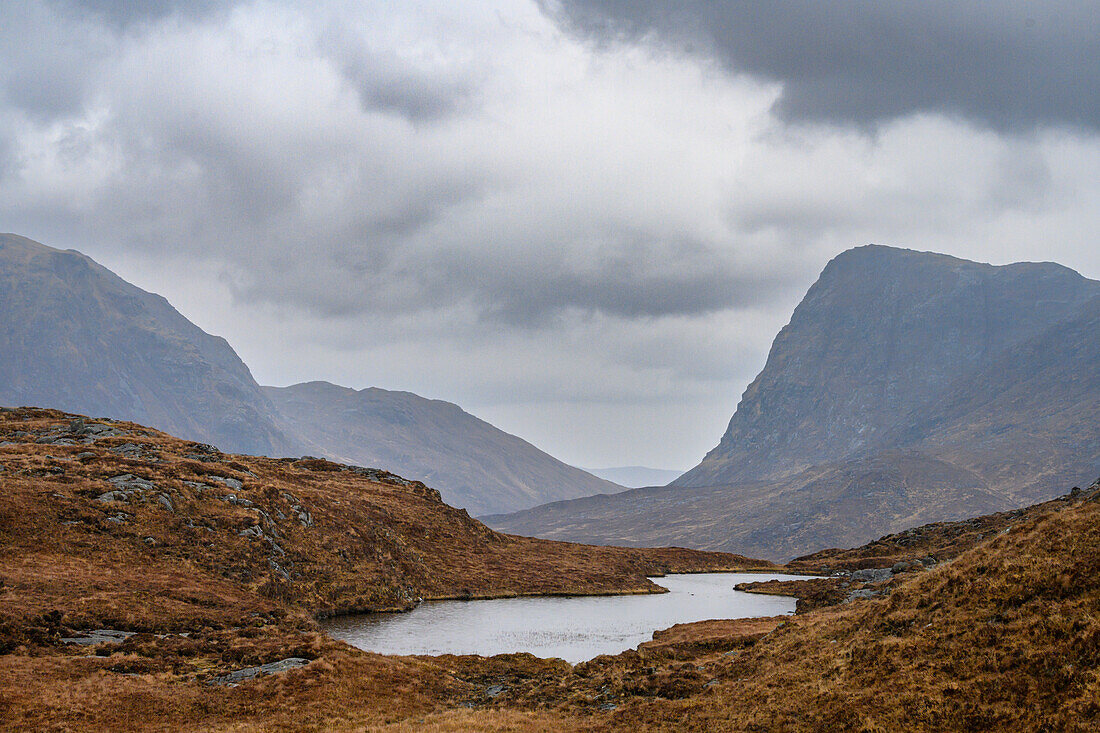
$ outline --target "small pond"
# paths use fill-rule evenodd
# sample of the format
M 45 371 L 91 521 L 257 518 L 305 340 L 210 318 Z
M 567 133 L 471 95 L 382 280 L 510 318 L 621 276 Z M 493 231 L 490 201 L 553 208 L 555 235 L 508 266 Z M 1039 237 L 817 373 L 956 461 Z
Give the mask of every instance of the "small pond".
M 408 613 L 347 616 L 327 620 L 323 625 L 329 635 L 367 651 L 404 655 L 469 654 L 490 655 L 513 652 L 529 652 L 540 657 L 558 657 L 575 664 L 601 654 L 618 654 L 652 638 L 652 632 L 682 623 L 713 619 L 740 618 L 793 614 L 795 598 L 745 593 L 733 590 L 736 583 L 774 579 L 793 580 L 808 577 L 765 573 L 709 573 L 705 574 L 676 574 L 651 579 L 671 592 L 664 594 L 619 596 L 531 597 L 474 601 L 428 601 Z

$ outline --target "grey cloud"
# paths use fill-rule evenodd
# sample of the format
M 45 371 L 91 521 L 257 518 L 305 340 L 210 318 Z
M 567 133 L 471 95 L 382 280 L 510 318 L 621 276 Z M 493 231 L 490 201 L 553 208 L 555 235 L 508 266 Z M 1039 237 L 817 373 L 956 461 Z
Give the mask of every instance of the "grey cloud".
M 241 4 L 242 0 L 54 0 L 62 7 L 94 15 L 120 27 L 142 22 L 153 21 L 174 15 L 190 18 L 197 18 L 216 10 Z
M 408 60 L 397 57 L 393 51 L 380 51 L 373 49 L 349 30 L 344 28 L 331 28 L 319 38 L 324 53 L 329 55 L 341 73 L 356 91 L 365 110 L 377 111 L 399 115 L 413 122 L 434 121 L 467 109 L 474 100 L 476 88 L 473 80 L 464 76 L 460 70 L 419 68 Z
M 485 316 L 514 325 L 529 327 L 544 325 L 563 312 L 575 310 L 634 319 L 674 315 L 698 315 L 753 303 L 768 303 L 782 290 L 786 279 L 775 273 L 741 271 L 715 251 L 694 243 L 648 243 L 638 242 L 626 247 L 616 246 L 594 267 L 577 268 L 553 256 L 552 251 L 540 250 L 538 261 L 517 262 L 510 258 L 481 258 L 474 263 L 466 260 L 461 271 L 484 300 Z
M 463 109 L 472 98 L 473 90 L 465 80 L 446 79 L 420 73 L 389 59 L 365 52 L 352 56 L 345 56 L 341 69 L 357 91 L 365 109 L 394 113 L 413 121 L 433 121 L 453 114 Z
M 782 0 L 776 2 L 689 0 L 675 4 L 651 0 L 538 0 L 544 10 L 568 29 L 602 43 L 655 41 L 682 51 L 712 56 L 730 70 L 784 83 L 777 111 L 789 119 L 868 125 L 923 111 L 959 116 L 1005 131 L 1022 131 L 1048 124 L 1100 129 L 1100 27 L 1095 3 L 1084 0 L 1031 3 L 1002 0 L 965 4 L 952 0 L 905 0 L 901 2 Z

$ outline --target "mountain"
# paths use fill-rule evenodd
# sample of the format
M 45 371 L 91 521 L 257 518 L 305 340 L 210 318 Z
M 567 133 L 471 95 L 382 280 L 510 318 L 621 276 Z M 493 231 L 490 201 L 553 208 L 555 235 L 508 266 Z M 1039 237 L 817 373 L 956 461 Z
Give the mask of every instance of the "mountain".
M 1100 291 L 1100 284 L 1054 263 L 1025 263 L 996 267 L 942 255 L 871 245 L 844 252 L 829 263 L 773 343 L 765 368 L 747 389 L 721 441 L 700 464 L 674 482 L 680 486 L 705 486 L 790 475 L 812 466 L 881 447 L 898 447 L 901 430 L 912 434 L 933 432 L 939 424 L 930 409 L 957 403 L 952 396 L 970 391 L 975 378 L 1003 360 L 1010 350 L 1076 316 Z M 1032 366 L 1047 369 L 1051 361 L 1039 358 Z
M 276 455 L 293 451 L 293 441 L 274 423 L 273 410 L 246 366 L 224 339 L 206 333 L 178 313 L 164 298 L 137 288 L 79 252 L 54 249 L 14 234 L 0 235 L 0 404 L 47 406 L 84 414 L 113 416 L 137 421 L 195 440 L 214 444 L 235 452 Z
M 597 469 L 583 469 L 592 474 L 625 487 L 636 488 L 665 485 L 682 475 L 684 471 L 651 468 L 639 466 L 628 466 Z
M 830 262 L 775 340 L 763 372 L 749 385 L 721 441 L 699 465 L 666 487 L 554 504 L 507 516 L 486 517 L 491 527 L 558 539 L 627 544 L 677 544 L 783 559 L 833 546 L 856 546 L 878 535 L 929 522 L 956 519 L 1048 499 L 1065 486 L 1086 481 L 1100 470 L 1100 284 L 1053 263 L 1025 263 L 996 267 L 940 255 L 870 245 L 845 252 Z
M 436 487 L 447 502 L 476 514 L 519 510 L 551 500 L 574 498 L 602 492 L 622 491 L 623 487 L 563 463 L 521 439 L 503 431 L 447 402 L 427 399 L 411 393 L 369 388 L 358 391 L 324 382 L 310 382 L 283 388 L 263 387 L 264 394 L 276 406 L 283 426 L 301 440 L 307 450 L 336 461 L 382 467 Z
M 528 443 L 466 413 L 453 404 L 380 389 L 353 390 L 317 381 L 288 388 L 261 388 L 229 344 L 192 324 L 162 297 L 137 288 L 77 251 L 55 249 L 16 235 L 1 234 L 0 251 L 0 405 L 37 405 L 83 414 L 108 415 L 138 422 L 230 451 L 259 455 L 299 455 L 306 453 L 392 470 L 436 484 L 448 500 L 475 513 L 512 511 L 551 501 L 624 488 L 553 459 Z

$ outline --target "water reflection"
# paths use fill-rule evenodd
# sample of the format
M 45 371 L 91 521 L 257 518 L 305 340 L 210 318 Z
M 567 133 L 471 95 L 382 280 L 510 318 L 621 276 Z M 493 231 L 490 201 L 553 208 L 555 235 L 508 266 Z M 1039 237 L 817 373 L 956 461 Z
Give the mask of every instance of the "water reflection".
M 542 597 L 473 601 L 430 601 L 407 613 L 348 616 L 325 621 L 325 629 L 330 635 L 365 650 L 390 654 L 473 654 L 488 655 L 524 651 L 543 657 L 560 657 L 574 664 L 598 655 L 619 653 L 651 639 L 653 631 L 681 623 L 711 619 L 782 615 L 793 613 L 796 602 L 794 598 L 744 593 L 732 589 L 737 583 L 754 580 L 795 579 L 807 577 L 762 573 L 675 574 L 653 580 L 671 592 L 659 595 L 627 596 Z

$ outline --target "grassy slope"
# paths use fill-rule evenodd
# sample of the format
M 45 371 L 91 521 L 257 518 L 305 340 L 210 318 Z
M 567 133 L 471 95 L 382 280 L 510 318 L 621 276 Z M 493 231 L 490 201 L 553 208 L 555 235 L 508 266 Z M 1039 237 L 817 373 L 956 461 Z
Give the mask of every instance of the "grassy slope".
M 371 564 L 352 557 L 335 577 L 312 584 L 300 597 L 262 596 L 264 555 L 234 567 L 252 568 L 252 578 L 230 574 L 211 598 L 172 600 L 183 608 L 173 618 L 209 622 L 189 637 L 140 635 L 115 648 L 71 649 L 52 644 L 50 634 L 69 622 L 69 616 L 27 615 L 86 598 L 94 610 L 100 594 L 118 605 L 125 589 L 103 580 L 73 590 L 56 587 L 85 577 L 72 570 L 34 580 L 49 567 L 33 559 L 66 551 L 69 564 L 93 560 L 129 577 L 129 606 L 139 619 L 156 586 L 129 566 L 145 542 L 112 538 L 115 554 L 68 539 L 54 526 L 63 515 L 37 510 L 24 519 L 12 509 L 11 495 L 41 487 L 19 506 L 50 505 L 50 493 L 77 493 L 62 479 L 78 468 L 48 477 L 49 461 L 23 444 L 4 447 L 2 537 L 0 605 L 10 625 L 20 619 L 37 626 L 21 628 L 20 646 L 0 655 L 0 727 L 35 729 L 355 729 L 391 726 L 399 730 L 693 729 L 700 730 L 1094 730 L 1100 723 L 1100 503 L 1092 492 L 1038 506 L 931 570 L 897 576 L 887 598 L 819 610 L 787 619 L 678 626 L 638 650 L 577 665 L 529 656 L 406 658 L 364 654 L 313 632 L 303 609 L 330 603 L 327 589 L 350 585 L 334 598 L 357 599 L 369 586 L 356 586 L 350 569 Z M 291 479 L 320 528 L 362 503 L 389 512 L 381 522 L 365 527 L 400 526 L 397 492 L 332 469 L 241 461 L 256 477 L 255 499 L 265 497 L 260 484 Z M 485 549 L 478 558 L 409 561 L 420 588 L 459 590 L 460 561 L 493 569 L 497 589 L 521 587 L 501 552 Z M 293 655 L 314 660 L 302 669 L 224 689 L 204 684 L 216 672 Z M 183 557 L 179 548 L 141 566 L 164 594 L 170 589 L 160 566 L 194 574 L 225 555 Z M 318 550 L 328 561 L 357 545 L 340 545 L 335 532 Z M 420 552 L 408 525 L 389 548 Z M 288 556 L 304 550 L 291 539 L 305 534 L 287 526 L 284 532 Z M 182 471 L 199 472 L 163 446 L 161 456 Z M 153 511 L 168 529 L 179 517 L 135 506 L 134 517 Z M 55 594 L 34 602 L 24 584 L 32 583 Z M 12 476 L 26 470 L 42 471 L 35 482 Z M 13 544 L 13 525 L 25 528 L 26 541 Z M 308 580 L 311 566 L 301 557 L 294 565 Z M 353 498 L 344 481 L 373 498 Z M 271 617 L 248 615 L 266 602 Z M 466 536 L 457 512 L 451 532 Z M 491 684 L 505 687 L 495 698 L 485 694 Z M 582 577 L 597 578 L 596 570 L 582 564 Z M 425 490 L 421 512 L 433 501 Z M 223 460 L 217 471 L 234 470 Z

